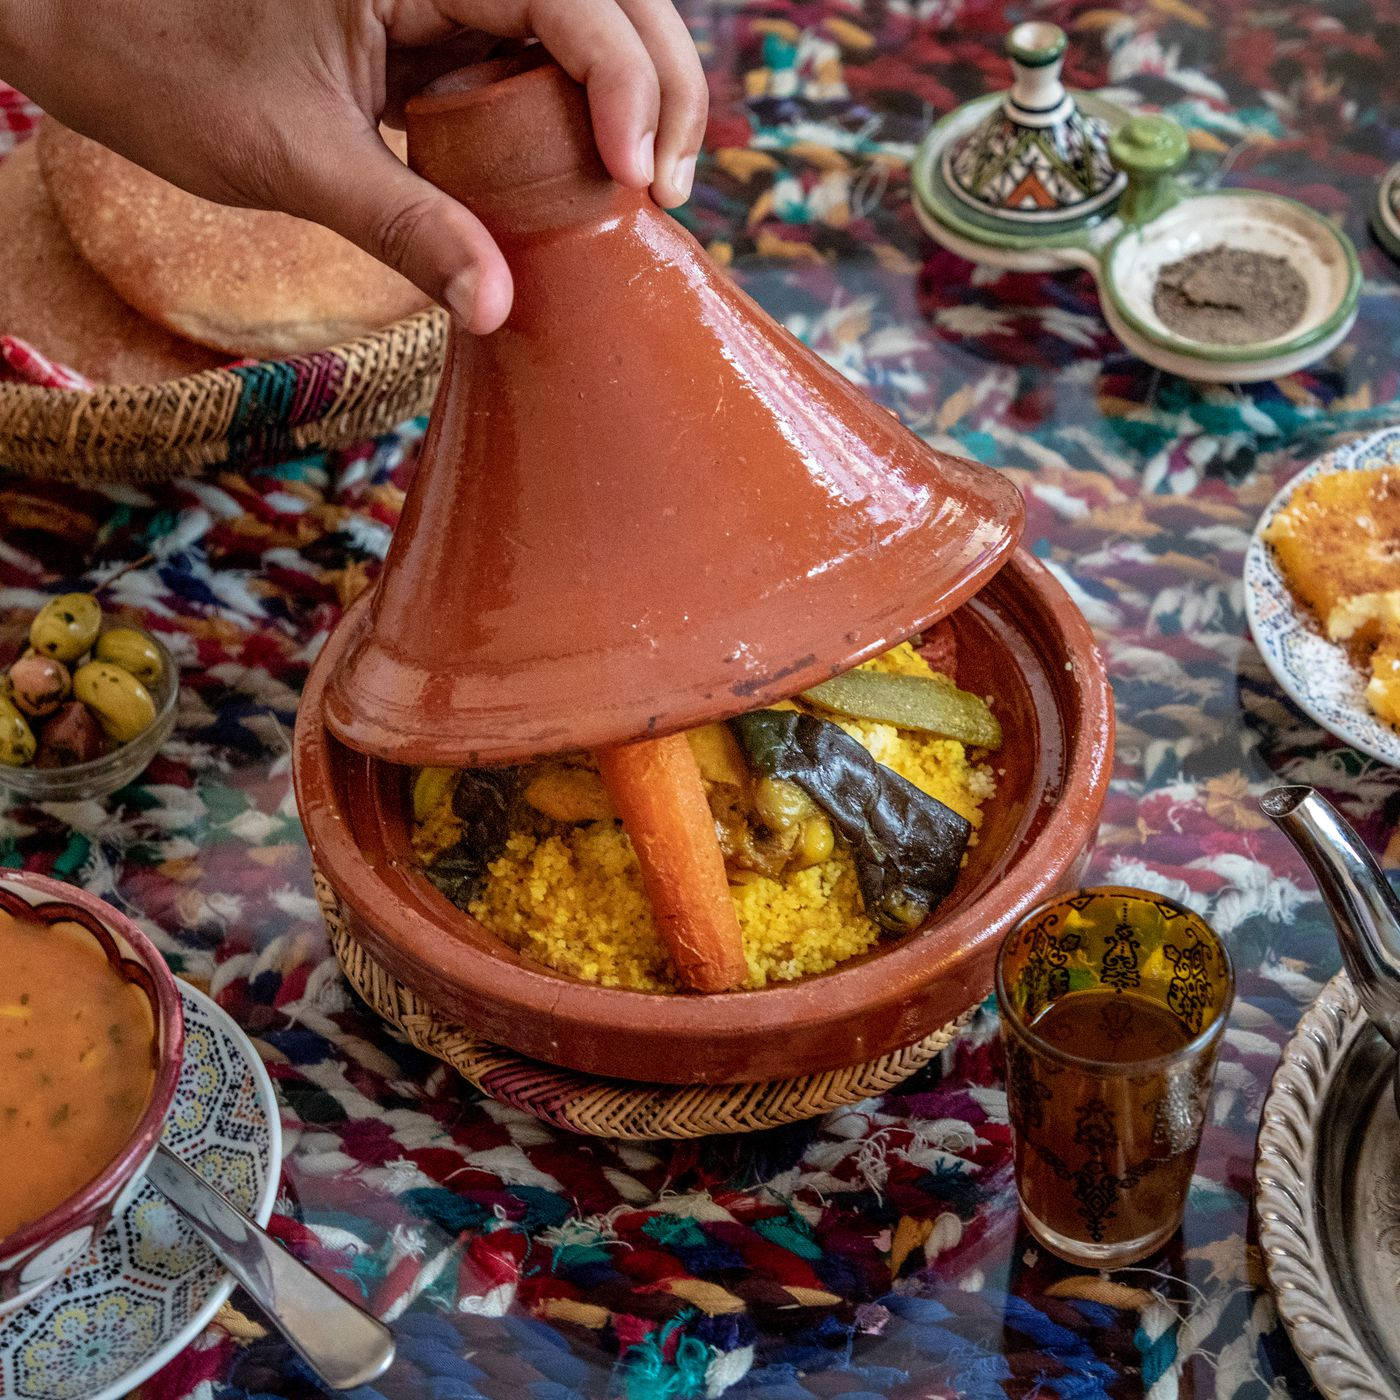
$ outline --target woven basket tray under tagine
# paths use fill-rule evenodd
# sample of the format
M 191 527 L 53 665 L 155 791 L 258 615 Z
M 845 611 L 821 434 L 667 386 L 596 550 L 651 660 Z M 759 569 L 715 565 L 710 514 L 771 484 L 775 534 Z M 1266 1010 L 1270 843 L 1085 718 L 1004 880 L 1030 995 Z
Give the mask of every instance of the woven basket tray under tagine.
M 648 200 L 610 181 L 593 147 L 583 91 L 540 54 L 462 71 L 409 106 L 410 164 L 481 215 L 511 260 L 518 292 L 509 322 L 490 337 L 453 336 L 419 465 L 379 584 L 344 617 L 311 670 L 298 718 L 293 755 L 298 804 L 321 878 L 335 950 L 361 995 L 416 1043 L 456 1065 L 483 1090 L 581 1131 L 648 1137 L 751 1128 L 797 1119 L 884 1088 L 931 1057 L 960 1018 L 987 994 L 998 939 L 1035 902 L 1075 879 L 1096 829 L 1112 757 L 1112 703 L 1089 627 L 1049 572 L 1016 546 L 1023 516 L 1019 494 L 995 471 L 932 451 L 780 328 L 709 263 L 699 245 Z M 591 752 L 609 783 L 618 757 L 662 748 L 666 737 L 780 703 L 943 621 L 957 643 L 959 687 L 992 698 L 1004 736 L 975 844 L 928 919 L 819 974 L 748 990 L 633 991 L 569 978 L 531 959 L 447 899 L 421 869 L 412 845 L 414 771 L 425 766 L 494 771 L 552 756 Z M 643 827 L 621 813 L 673 958 L 678 946 L 658 904 L 698 885 L 657 886 Z

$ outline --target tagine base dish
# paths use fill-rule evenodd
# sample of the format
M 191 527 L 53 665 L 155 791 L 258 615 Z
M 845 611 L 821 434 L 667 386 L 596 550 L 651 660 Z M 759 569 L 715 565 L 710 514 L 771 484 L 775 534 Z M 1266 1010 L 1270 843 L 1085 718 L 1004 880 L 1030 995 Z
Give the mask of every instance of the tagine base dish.
M 1400 467 L 1400 428 L 1389 428 L 1344 444 L 1319 458 L 1287 482 L 1261 514 L 1246 552 L 1243 576 L 1246 614 L 1250 631 L 1270 673 L 1294 703 L 1324 729 L 1362 753 L 1395 767 L 1400 767 L 1400 734 L 1371 710 L 1366 701 L 1367 673 L 1354 664 L 1344 645 L 1328 640 L 1319 622 L 1291 592 L 1271 545 L 1263 538 L 1269 526 L 1304 481 L 1336 471 Z
M 0 1396 L 13 1400 L 118 1400 L 181 1352 L 204 1329 L 234 1288 L 231 1276 L 151 1183 L 143 1183 L 128 1206 L 62 1277 L 0 1321 Z M 280 1119 L 272 1083 L 250 1042 L 221 1009 L 201 993 L 181 983 L 185 1022 L 185 1050 L 178 1086 L 162 1136 L 164 1143 L 230 1200 L 263 1226 L 271 1216 L 280 1174 L 281 1148 Z
M 1113 754 L 1113 710 L 1104 666 L 1086 621 L 1047 568 L 1019 550 L 977 596 L 949 616 L 958 647 L 959 683 L 977 695 L 993 695 L 1006 741 L 996 755 L 997 790 L 984 804 L 981 825 L 957 884 L 927 925 L 818 974 L 748 990 L 697 995 L 660 995 L 565 978 L 536 963 L 446 899 L 422 871 L 412 850 L 408 770 L 370 759 L 337 743 L 318 719 L 323 692 L 345 646 L 346 625 L 333 632 L 306 681 L 295 734 L 293 763 L 298 803 L 315 862 L 341 902 L 351 933 L 384 969 L 448 1021 L 531 1059 L 604 1079 L 695 1087 L 806 1079 L 900 1053 L 955 1020 L 989 993 L 996 946 L 1006 929 L 1039 900 L 1076 882 L 1097 828 Z
M 1279 1064 L 1263 1109 L 1256 1164 L 1256 1208 L 1269 1285 L 1294 1345 L 1324 1396 L 1354 1400 L 1391 1400 L 1400 1395 L 1400 1339 L 1394 1326 L 1400 1270 L 1400 1126 L 1392 1091 L 1395 1053 L 1366 1016 L 1345 973 L 1335 976 L 1303 1017 Z
M 481 1037 L 438 1012 L 391 975 L 355 940 L 335 892 L 318 872 L 316 887 L 331 945 L 349 982 L 367 1004 L 419 1049 L 445 1062 L 484 1095 L 559 1127 L 590 1136 L 639 1141 L 688 1139 L 724 1133 L 752 1132 L 805 1120 L 886 1092 L 928 1064 L 957 1038 L 976 1008 L 907 1047 L 862 1064 L 806 1076 L 735 1084 L 685 1086 L 641 1083 L 587 1075 L 531 1059 Z

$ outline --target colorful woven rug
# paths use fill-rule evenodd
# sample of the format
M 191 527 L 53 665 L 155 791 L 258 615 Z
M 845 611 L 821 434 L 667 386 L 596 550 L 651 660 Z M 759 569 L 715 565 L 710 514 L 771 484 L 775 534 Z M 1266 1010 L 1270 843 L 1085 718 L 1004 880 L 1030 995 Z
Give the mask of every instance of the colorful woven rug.
M 1157 888 L 1203 912 L 1232 943 L 1241 983 L 1185 1229 L 1163 1256 L 1105 1279 L 1050 1262 L 1017 1227 L 993 1020 L 985 1014 L 956 1046 L 945 1074 L 924 1071 L 896 1092 L 799 1128 L 673 1147 L 581 1141 L 476 1097 L 443 1067 L 394 1039 L 353 1000 L 328 953 L 288 781 L 288 734 L 309 659 L 382 558 L 419 437 L 415 427 L 353 451 L 143 492 L 0 487 L 0 605 L 6 618 L 149 554 L 114 590 L 181 658 L 185 684 L 178 733 L 143 781 L 105 803 L 0 812 L 0 862 L 55 872 L 116 902 L 253 1034 L 278 1084 L 290 1152 L 274 1227 L 291 1248 L 394 1322 L 401 1359 L 357 1399 L 750 1395 L 772 1400 L 970 1397 L 1305 1396 L 1312 1392 L 1264 1291 L 1248 1218 L 1255 1119 L 1279 1046 L 1338 958 L 1308 874 L 1254 808 L 1255 795 L 1279 777 L 1321 785 L 1393 865 L 1398 776 L 1327 739 L 1279 696 L 1246 635 L 1239 578 L 1249 528 L 1280 482 L 1336 437 L 1400 418 L 1400 280 L 1364 228 L 1372 179 L 1400 153 L 1392 74 L 1400 33 L 1398 0 L 1330 4 L 1171 0 L 1004 6 L 996 0 L 718 1 L 687 6 L 713 81 L 708 153 L 686 220 L 749 290 L 825 356 L 932 441 L 998 465 L 1026 492 L 1030 541 L 1099 630 L 1120 706 L 1118 767 L 1092 875 Z M 1195 177 L 1284 191 L 1343 221 L 1361 248 L 1367 278 L 1357 330 L 1328 362 L 1275 385 L 1202 389 L 1145 368 L 1106 332 L 1087 276 L 999 276 L 933 250 L 908 205 L 907 161 L 932 118 L 1005 76 L 999 43 L 1008 24 L 1033 14 L 1062 22 L 1072 34 L 1069 81 L 1174 114 L 1191 129 Z M 284 1345 L 236 1310 L 143 1390 L 150 1400 L 309 1397 L 317 1390 Z

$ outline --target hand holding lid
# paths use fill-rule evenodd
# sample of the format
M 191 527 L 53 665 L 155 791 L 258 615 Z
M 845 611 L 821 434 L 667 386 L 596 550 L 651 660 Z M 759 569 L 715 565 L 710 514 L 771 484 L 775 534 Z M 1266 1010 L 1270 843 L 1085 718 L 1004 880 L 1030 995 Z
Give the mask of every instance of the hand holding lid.
M 325 719 L 335 735 L 350 746 L 398 763 L 487 764 L 669 732 L 784 697 L 904 638 L 964 601 L 1005 560 L 1022 527 L 1020 494 L 993 470 L 933 451 L 781 328 L 715 268 L 695 241 L 648 198 L 613 183 L 597 158 L 582 89 L 540 52 L 466 71 L 408 107 L 410 164 L 473 209 L 502 246 L 516 279 L 515 307 L 501 330 L 477 339 L 456 331 L 421 456 L 378 587 L 344 621 L 354 640 L 325 697 Z

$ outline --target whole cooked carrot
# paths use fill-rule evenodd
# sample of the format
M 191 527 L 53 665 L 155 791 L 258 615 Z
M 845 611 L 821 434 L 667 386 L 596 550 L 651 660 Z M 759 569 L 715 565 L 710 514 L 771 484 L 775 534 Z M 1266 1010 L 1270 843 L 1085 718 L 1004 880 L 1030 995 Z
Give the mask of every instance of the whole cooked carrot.
M 605 786 L 636 851 L 655 920 L 683 983 L 702 993 L 720 991 L 740 985 L 747 973 L 740 929 L 729 891 L 725 866 L 698 765 L 685 735 L 643 740 L 596 752 L 596 761 Z

